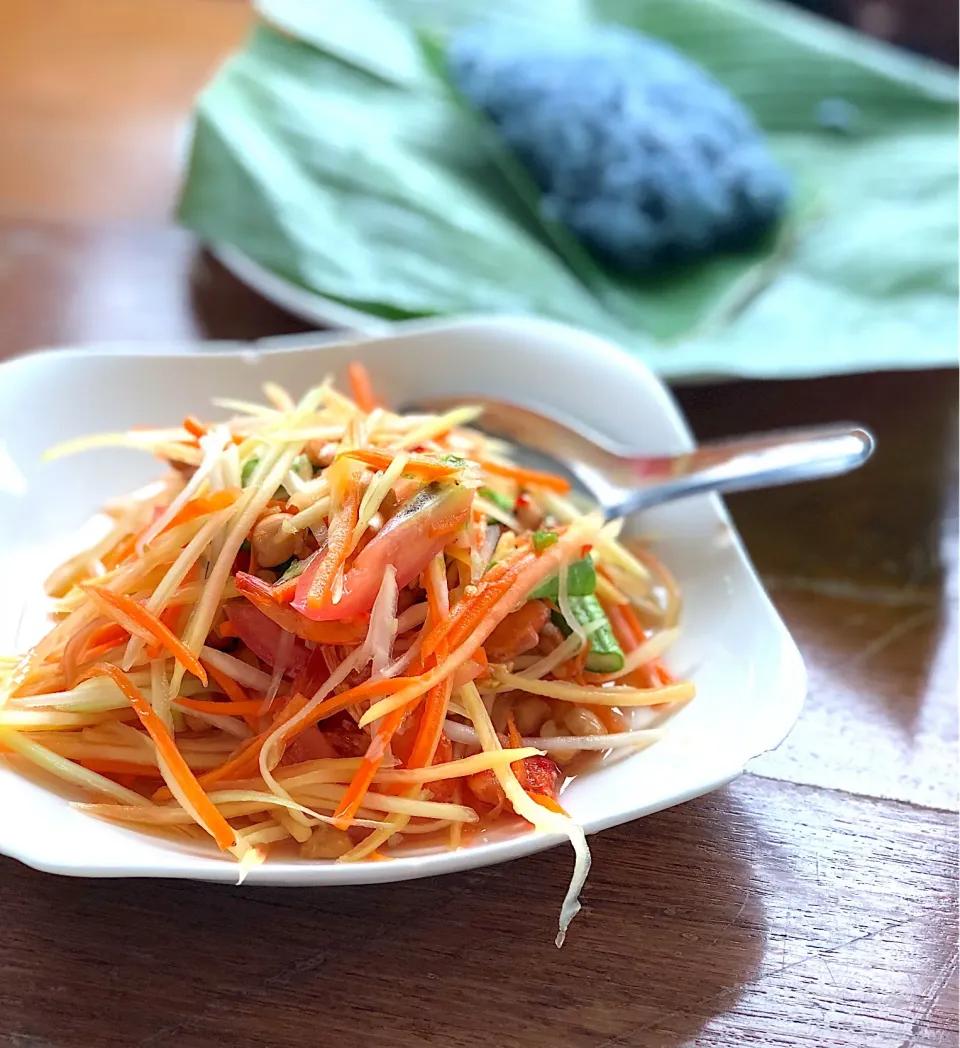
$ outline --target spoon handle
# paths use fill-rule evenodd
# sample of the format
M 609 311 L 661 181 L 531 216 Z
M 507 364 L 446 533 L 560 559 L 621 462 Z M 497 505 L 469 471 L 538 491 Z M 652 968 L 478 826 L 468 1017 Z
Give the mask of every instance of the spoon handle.
M 630 458 L 627 463 L 638 487 L 627 494 L 621 511 L 627 513 L 690 495 L 708 492 L 732 492 L 787 484 L 845 473 L 863 464 L 872 454 L 876 443 L 870 431 L 854 423 L 823 426 L 778 431 L 705 444 L 686 454 L 656 458 Z

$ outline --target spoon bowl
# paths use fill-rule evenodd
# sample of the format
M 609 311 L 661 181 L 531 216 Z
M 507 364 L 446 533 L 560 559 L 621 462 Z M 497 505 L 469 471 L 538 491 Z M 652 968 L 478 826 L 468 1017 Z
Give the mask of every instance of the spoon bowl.
M 876 443 L 871 433 L 859 424 L 847 423 L 773 431 L 706 443 L 689 452 L 663 456 L 640 455 L 624 446 L 617 445 L 583 425 L 550 412 L 497 399 L 470 397 L 469 401 L 484 411 L 476 426 L 489 435 L 507 440 L 521 463 L 563 475 L 597 503 L 607 519 L 625 516 L 672 500 L 713 491 L 720 493 L 776 486 L 842 474 L 862 466 L 872 455 Z M 441 413 L 463 404 L 465 398 L 440 397 L 421 400 L 403 410 Z

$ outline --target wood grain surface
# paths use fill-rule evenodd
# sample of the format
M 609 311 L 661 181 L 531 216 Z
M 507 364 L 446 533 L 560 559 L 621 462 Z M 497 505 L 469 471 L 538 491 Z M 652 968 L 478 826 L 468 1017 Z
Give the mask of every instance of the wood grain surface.
M 60 880 L 0 858 L 4 923 L 0 943 L 0 1048 L 248 1048 L 415 1048 L 649 1048 L 750 1045 L 776 1048 L 946 1048 L 957 1045 L 957 744 L 957 379 L 944 371 L 682 389 L 677 396 L 702 437 L 851 416 L 876 428 L 880 449 L 868 468 L 848 478 L 730 499 L 736 523 L 809 665 L 812 693 L 788 742 L 726 790 L 593 838 L 594 864 L 581 916 L 560 953 L 551 945 L 557 907 L 569 874 L 570 857 L 562 848 L 502 867 L 386 888 L 325 891 L 238 889 L 186 883 Z M 110 339 L 254 338 L 303 327 L 241 286 L 169 224 L 190 100 L 222 56 L 241 39 L 250 15 L 240 0 L 0 0 L 0 357 L 44 346 Z

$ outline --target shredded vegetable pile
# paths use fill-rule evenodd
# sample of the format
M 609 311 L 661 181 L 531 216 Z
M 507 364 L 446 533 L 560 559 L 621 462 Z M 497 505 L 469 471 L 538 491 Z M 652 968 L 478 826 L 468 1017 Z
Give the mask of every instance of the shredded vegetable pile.
M 619 543 L 619 525 L 576 507 L 562 478 L 512 465 L 507 448 L 468 426 L 480 412 L 467 406 L 440 416 L 395 414 L 376 402 L 367 370 L 356 363 L 349 368 L 350 398 L 326 381 L 295 401 L 282 387 L 266 384 L 266 405 L 219 399 L 228 420 L 84 438 L 52 450 L 51 457 L 111 445 L 151 451 L 171 468 L 156 484 L 105 507 L 109 528 L 102 539 L 58 568 L 47 582 L 55 624 L 27 654 L 0 663 L 0 749 L 8 760 L 33 764 L 85 792 L 77 807 L 94 816 L 181 839 L 212 839 L 246 869 L 271 855 L 343 862 L 390 860 L 410 847 L 465 847 L 500 825 L 568 836 L 577 853 L 576 871 L 561 913 L 561 943 L 590 863 L 584 833 L 558 802 L 562 784 L 613 753 L 635 751 L 662 737 L 657 723 L 693 697 L 693 685 L 674 680 L 659 658 L 676 636 L 681 601 L 672 577 L 650 554 Z M 636 707 L 655 708 L 658 714 L 637 728 Z

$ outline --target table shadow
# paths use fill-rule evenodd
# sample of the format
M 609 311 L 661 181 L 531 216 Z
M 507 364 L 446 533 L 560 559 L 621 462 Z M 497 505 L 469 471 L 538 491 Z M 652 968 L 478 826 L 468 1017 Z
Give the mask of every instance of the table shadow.
M 368 888 L 264 889 L 163 881 L 86 881 L 54 878 L 5 861 L 5 927 L 0 956 L 6 975 L 0 990 L 0 1044 L 35 1043 L 46 1048 L 261 1046 L 295 1048 L 322 1043 L 340 1048 L 425 1045 L 496 1048 L 548 1046 L 674 1048 L 694 1043 L 705 1023 L 734 1007 L 744 987 L 758 976 L 766 946 L 766 919 L 748 858 L 756 847 L 754 823 L 722 792 L 592 838 L 594 863 L 584 902 L 562 951 L 553 945 L 557 913 L 570 870 L 570 851 L 560 848 L 518 862 L 438 879 Z

